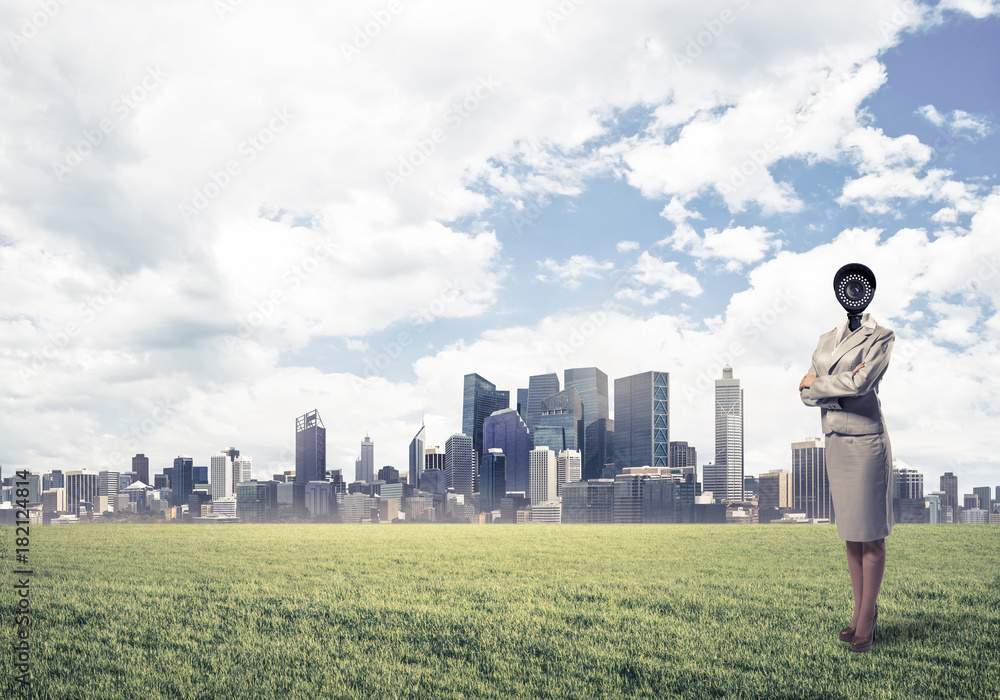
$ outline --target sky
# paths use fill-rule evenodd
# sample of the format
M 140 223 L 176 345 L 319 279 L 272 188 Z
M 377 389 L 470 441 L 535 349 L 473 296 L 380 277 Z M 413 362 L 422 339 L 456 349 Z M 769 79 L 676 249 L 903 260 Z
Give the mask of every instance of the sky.
M 0 8 L 0 464 L 11 469 L 130 469 L 130 456 L 142 451 L 156 474 L 183 453 L 200 464 L 230 445 L 253 457 L 257 478 L 294 468 L 294 418 L 317 408 L 327 429 L 328 469 L 341 468 L 349 481 L 365 434 L 375 442 L 375 463 L 407 470 L 407 443 L 425 420 L 431 446 L 461 431 L 462 376 L 474 371 L 515 395 L 531 375 L 597 365 L 613 379 L 653 369 L 671 374 L 671 438 L 695 445 L 701 465 L 714 459 L 714 381 L 728 362 L 744 386 L 746 475 L 790 466 L 790 443 L 820 434 L 820 413 L 801 404 L 797 390 L 819 336 L 845 318 L 831 291 L 834 272 L 849 261 L 867 264 L 879 280 L 870 314 L 897 337 L 880 395 L 894 457 L 923 472 L 926 493 L 946 470 L 958 474 L 961 493 L 1000 483 L 1000 317 L 1000 182 L 1000 1 L 847 0 L 837 3 L 737 0 L 698 2 L 561 0 L 472 3 L 451 0 L 263 3 L 252 0 L 185 0 L 157 5 L 6 0 Z

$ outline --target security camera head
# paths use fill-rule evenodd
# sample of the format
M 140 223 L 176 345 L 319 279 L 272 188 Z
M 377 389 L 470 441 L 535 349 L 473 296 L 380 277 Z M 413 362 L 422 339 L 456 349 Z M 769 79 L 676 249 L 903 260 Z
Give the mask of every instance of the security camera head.
M 838 301 L 847 312 L 849 320 L 849 327 L 851 331 L 855 330 L 860 327 L 861 315 L 872 301 L 876 287 L 875 276 L 867 266 L 859 263 L 850 263 L 840 268 L 834 277 L 833 286 Z

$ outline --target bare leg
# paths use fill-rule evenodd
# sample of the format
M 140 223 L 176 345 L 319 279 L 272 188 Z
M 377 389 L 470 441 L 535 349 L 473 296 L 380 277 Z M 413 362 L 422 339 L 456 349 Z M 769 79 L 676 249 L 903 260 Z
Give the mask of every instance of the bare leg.
M 870 635 L 874 625 L 875 606 L 884 573 L 885 561 L 885 545 L 884 538 L 874 541 L 862 543 L 863 549 L 863 594 L 861 610 L 855 634 L 862 638 Z
M 863 595 L 863 549 L 862 542 L 846 541 L 847 559 L 853 592 L 854 608 L 850 626 L 856 628 L 862 607 Z

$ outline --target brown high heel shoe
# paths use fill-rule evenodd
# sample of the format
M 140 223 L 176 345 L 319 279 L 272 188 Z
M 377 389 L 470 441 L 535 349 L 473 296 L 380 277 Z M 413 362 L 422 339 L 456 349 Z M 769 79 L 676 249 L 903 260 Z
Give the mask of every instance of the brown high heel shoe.
M 873 626 L 872 633 L 868 636 L 864 638 L 860 638 L 856 637 L 852 640 L 850 648 L 851 652 L 866 652 L 870 651 L 877 636 L 877 605 L 876 607 L 876 613 L 873 619 Z
M 846 627 L 841 630 L 839 635 L 840 641 L 847 643 L 851 643 L 855 635 L 856 627 Z M 876 604 L 874 620 L 877 620 L 878 609 Z

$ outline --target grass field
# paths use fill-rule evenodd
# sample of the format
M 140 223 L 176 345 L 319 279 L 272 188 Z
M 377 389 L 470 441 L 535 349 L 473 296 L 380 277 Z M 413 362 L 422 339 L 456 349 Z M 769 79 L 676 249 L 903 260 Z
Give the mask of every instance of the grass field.
M 1000 698 L 1000 526 L 897 526 L 887 540 L 887 566 L 879 604 L 879 635 L 871 654 L 853 654 L 836 636 L 850 620 L 852 605 L 844 548 L 834 526 L 614 525 L 110 525 L 31 528 L 33 696 L 57 698 L 620 698 Z M 3 698 L 22 697 L 13 681 L 14 532 L 4 526 L 2 537 Z

